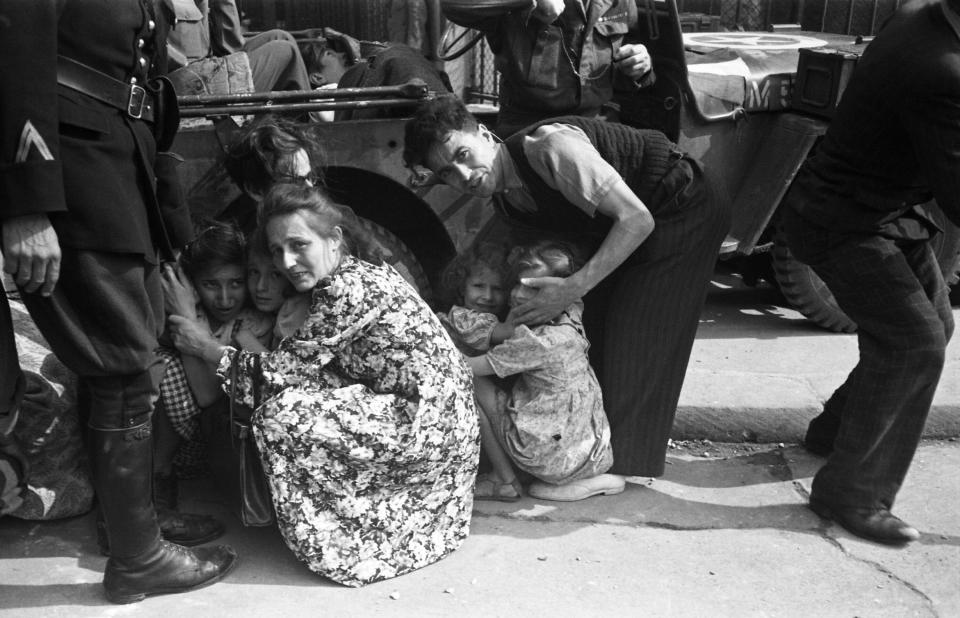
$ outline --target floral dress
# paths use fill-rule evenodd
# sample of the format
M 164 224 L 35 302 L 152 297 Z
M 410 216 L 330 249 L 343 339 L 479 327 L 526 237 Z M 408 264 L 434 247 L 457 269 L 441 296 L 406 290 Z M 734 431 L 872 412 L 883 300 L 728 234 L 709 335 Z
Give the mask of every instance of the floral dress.
M 576 303 L 550 323 L 534 327 L 518 326 L 513 336 L 487 352 L 486 358 L 497 375 L 502 378 L 516 374 L 516 380 L 509 390 L 498 392 L 497 409 L 492 411 L 491 423 L 511 460 L 520 468 L 546 482 L 560 484 L 605 473 L 612 465 L 613 457 L 610 442 L 610 429 L 603 406 L 602 395 L 596 376 L 588 361 L 588 344 L 582 325 L 582 304 Z
M 454 305 L 448 312 L 437 314 L 441 322 L 461 352 L 468 356 L 476 356 L 486 352 L 490 348 L 492 332 L 499 322 L 498 318 L 492 313 L 481 312 L 463 307 Z
M 346 257 L 337 270 L 314 287 L 309 315 L 300 330 L 282 340 L 275 352 L 259 354 L 230 350 L 224 353 L 218 370 L 228 383 L 233 357 L 237 360 L 237 398 L 253 406 L 253 385 L 258 382 L 264 398 L 253 418 L 253 430 L 272 492 L 280 530 L 289 548 L 314 571 L 347 586 L 357 586 L 402 574 L 433 563 L 458 547 L 468 535 L 479 450 L 479 433 L 470 370 L 428 306 L 395 270 Z

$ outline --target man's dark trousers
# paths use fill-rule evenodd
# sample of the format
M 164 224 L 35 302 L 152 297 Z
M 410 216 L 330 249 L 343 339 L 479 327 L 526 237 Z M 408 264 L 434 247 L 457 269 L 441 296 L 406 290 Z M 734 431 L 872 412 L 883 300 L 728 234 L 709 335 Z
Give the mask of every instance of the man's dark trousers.
M 887 238 L 880 235 L 827 230 L 803 219 L 789 208 L 784 211 L 783 223 L 790 249 L 798 259 L 810 265 L 828 286 L 842 309 L 857 323 L 860 360 L 843 385 L 845 403 L 839 411 L 841 422 L 833 453 L 813 481 L 812 496 L 839 507 L 891 508 L 919 442 L 945 361 L 945 349 L 954 328 L 947 287 L 929 241 Z

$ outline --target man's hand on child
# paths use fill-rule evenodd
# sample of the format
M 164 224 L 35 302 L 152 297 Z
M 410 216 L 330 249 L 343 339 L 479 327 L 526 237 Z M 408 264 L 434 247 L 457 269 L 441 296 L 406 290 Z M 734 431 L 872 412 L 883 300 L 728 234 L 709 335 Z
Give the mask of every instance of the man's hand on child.
M 558 316 L 568 307 L 579 298 L 579 294 L 571 289 L 566 284 L 567 280 L 561 277 L 536 277 L 532 278 L 522 278 L 520 282 L 529 287 L 538 289 L 537 295 L 525 303 L 511 310 L 511 315 L 517 324 L 537 325 L 546 323 Z

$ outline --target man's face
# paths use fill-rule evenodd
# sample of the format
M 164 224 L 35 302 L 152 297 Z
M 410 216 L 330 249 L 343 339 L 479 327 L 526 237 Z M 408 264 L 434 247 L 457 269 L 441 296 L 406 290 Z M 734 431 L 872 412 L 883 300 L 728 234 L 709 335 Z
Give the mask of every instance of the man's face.
M 319 60 L 319 71 L 312 73 L 310 77 L 312 85 L 317 86 L 321 86 L 329 84 L 337 84 L 346 71 L 346 62 L 345 55 L 328 49 L 324 51 Z
M 456 130 L 449 133 L 446 141 L 434 144 L 426 157 L 426 165 L 445 183 L 464 193 L 480 197 L 488 197 L 497 191 L 499 183 L 499 169 L 494 163 L 497 150 L 497 146 L 491 134 L 484 127 L 473 131 Z

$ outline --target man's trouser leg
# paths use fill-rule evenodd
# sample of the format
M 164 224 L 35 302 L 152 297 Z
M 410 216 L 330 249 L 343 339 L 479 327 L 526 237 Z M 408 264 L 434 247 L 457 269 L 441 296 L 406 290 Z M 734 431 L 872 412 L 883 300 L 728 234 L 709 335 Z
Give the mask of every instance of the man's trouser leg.
M 800 260 L 809 263 L 832 291 L 840 307 L 858 324 L 859 362 L 845 384 L 846 396 L 834 452 L 814 479 L 812 495 L 833 505 L 867 508 L 891 508 L 919 442 L 944 363 L 946 346 L 954 327 L 945 284 L 932 250 L 926 241 L 899 241 L 878 236 L 842 234 L 800 222 L 789 232 L 791 248 Z

